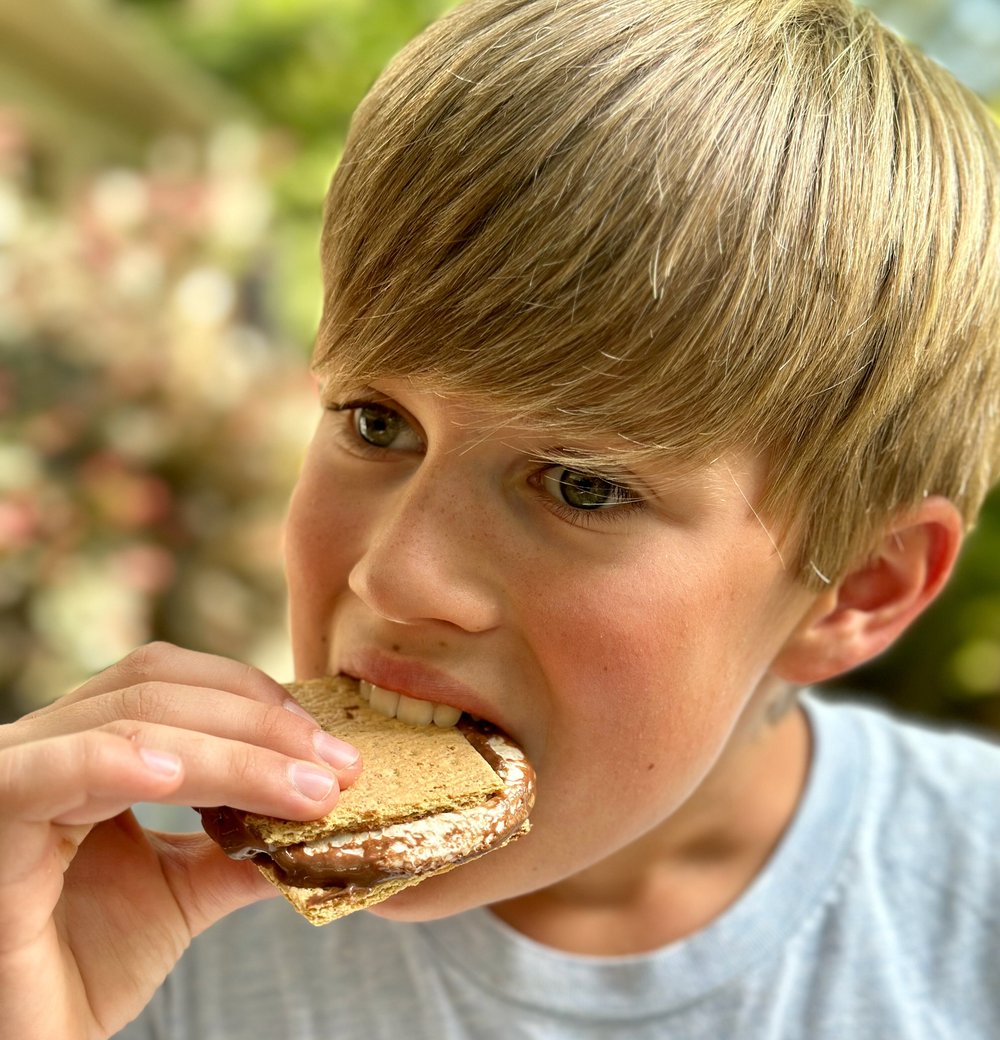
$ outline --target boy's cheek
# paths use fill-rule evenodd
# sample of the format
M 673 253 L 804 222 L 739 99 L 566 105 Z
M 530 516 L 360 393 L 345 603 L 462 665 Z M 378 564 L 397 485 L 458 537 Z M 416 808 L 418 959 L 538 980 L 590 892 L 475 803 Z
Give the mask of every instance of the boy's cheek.
M 289 600 L 289 620 L 297 667 L 326 670 L 325 660 L 305 663 L 300 655 L 311 647 L 313 653 L 327 644 L 329 623 L 336 599 L 346 587 L 351 565 L 352 544 L 358 538 L 349 520 L 349 510 L 337 509 L 326 496 L 317 496 L 310 487 L 300 484 L 293 494 L 285 526 L 283 544 L 285 573 Z
M 352 565 L 352 560 L 359 554 L 367 521 L 360 497 L 353 495 L 349 488 L 322 481 L 307 467 L 292 494 L 286 519 L 284 539 L 285 564 L 290 577 L 319 578 L 329 573 L 337 573 Z

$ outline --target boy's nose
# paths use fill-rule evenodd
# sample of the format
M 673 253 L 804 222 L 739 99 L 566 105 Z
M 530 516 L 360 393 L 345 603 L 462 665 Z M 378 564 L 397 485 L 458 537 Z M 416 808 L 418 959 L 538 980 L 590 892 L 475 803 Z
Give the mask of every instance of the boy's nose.
M 430 620 L 445 622 L 469 632 L 483 632 L 498 625 L 500 614 L 499 592 L 491 579 L 498 546 L 492 536 L 484 507 L 475 503 L 473 495 L 434 486 L 432 481 L 415 478 L 386 499 L 371 529 L 365 550 L 348 576 L 350 588 L 367 606 L 381 616 L 398 623 L 415 624 Z

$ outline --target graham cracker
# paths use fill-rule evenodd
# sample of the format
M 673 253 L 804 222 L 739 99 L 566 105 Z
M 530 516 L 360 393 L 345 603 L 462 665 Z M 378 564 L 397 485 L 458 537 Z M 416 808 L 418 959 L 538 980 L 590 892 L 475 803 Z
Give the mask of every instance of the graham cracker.
M 375 712 L 360 696 L 356 680 L 343 676 L 286 684 L 288 691 L 328 732 L 356 746 L 362 755 L 362 772 L 354 784 L 344 790 L 334 811 L 318 821 L 298 822 L 245 813 L 245 825 L 265 841 L 276 846 L 298 844 L 335 832 L 368 830 L 437 813 L 477 806 L 503 787 L 498 776 L 458 729 L 411 725 Z

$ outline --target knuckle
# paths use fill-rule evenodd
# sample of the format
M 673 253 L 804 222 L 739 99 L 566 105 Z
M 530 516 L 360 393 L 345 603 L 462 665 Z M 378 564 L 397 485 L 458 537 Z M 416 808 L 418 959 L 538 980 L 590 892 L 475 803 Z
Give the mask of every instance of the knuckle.
M 154 681 L 143 681 L 119 691 L 117 699 L 123 717 L 147 722 L 160 720 L 163 713 L 163 700 L 164 684 Z
M 259 785 L 266 771 L 259 760 L 259 755 L 254 749 L 247 745 L 239 745 L 231 751 L 229 766 L 230 774 L 236 786 L 241 789 L 247 789 L 252 785 Z
M 177 648 L 171 644 L 164 641 L 155 641 L 136 648 L 124 658 L 120 664 L 123 674 L 132 678 L 136 682 L 144 682 L 161 671 L 165 663 L 177 652 Z
M 296 719 L 291 713 L 280 707 L 268 707 L 260 713 L 256 726 L 256 738 L 262 746 L 277 747 L 288 743 L 290 726 L 294 726 Z
M 79 734 L 71 742 L 66 750 L 69 756 L 66 760 L 74 763 L 73 772 L 82 778 L 90 778 L 99 773 L 109 754 L 112 740 L 112 732 L 103 728 Z
M 103 736 L 101 731 L 92 731 L 80 735 L 80 739 L 77 743 L 78 753 L 85 766 L 91 768 L 97 767 L 105 757 L 108 750 L 108 738 Z

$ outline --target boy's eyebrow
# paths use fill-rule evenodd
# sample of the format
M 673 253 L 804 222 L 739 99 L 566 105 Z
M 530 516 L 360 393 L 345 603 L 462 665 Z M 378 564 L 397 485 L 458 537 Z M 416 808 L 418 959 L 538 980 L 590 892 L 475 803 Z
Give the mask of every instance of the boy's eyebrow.
M 376 399 L 386 397 L 369 385 L 360 383 L 340 384 L 328 376 L 320 379 L 319 384 L 319 390 L 321 398 L 326 401 L 348 401 L 356 399 Z

